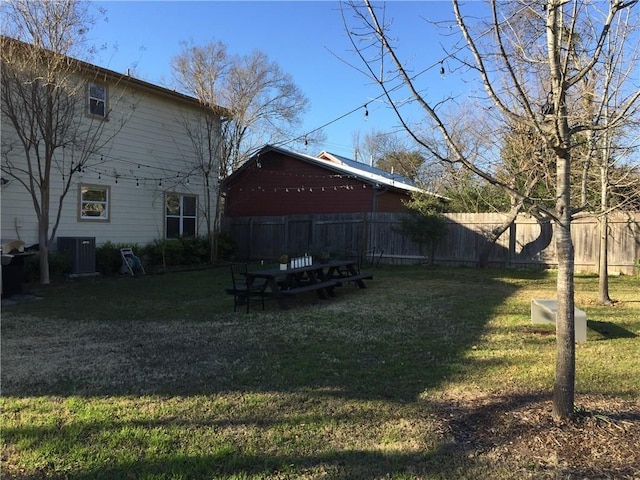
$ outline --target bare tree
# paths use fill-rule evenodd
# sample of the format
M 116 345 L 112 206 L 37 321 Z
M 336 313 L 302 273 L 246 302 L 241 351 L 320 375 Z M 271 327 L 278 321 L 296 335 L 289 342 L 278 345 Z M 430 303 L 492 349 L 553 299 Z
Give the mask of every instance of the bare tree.
M 1 5 L 5 20 L 4 31 L 13 37 L 1 36 L 2 70 L 1 74 L 2 114 L 13 129 L 2 133 L 2 172 L 29 191 L 38 221 L 38 233 L 40 257 L 40 279 L 42 283 L 49 283 L 48 247 L 55 237 L 61 216 L 63 202 L 77 174 L 81 173 L 85 166 L 115 134 L 122 125 L 115 118 L 110 123 L 102 119 L 88 118 L 86 101 L 87 75 L 98 75 L 85 64 L 72 58 L 72 54 L 91 50 L 86 47 L 86 35 L 93 21 L 86 4 L 75 0 L 47 1 L 18 0 Z M 102 105 L 102 117 L 109 117 L 108 106 Z M 57 202 L 51 198 L 55 191 L 58 195 Z
M 291 131 L 299 122 L 308 105 L 308 101 L 288 74 L 284 72 L 261 51 L 255 51 L 245 56 L 230 56 L 226 51 L 226 46 L 220 42 L 213 42 L 205 46 L 185 45 L 181 54 L 174 58 L 172 64 L 175 78 L 180 88 L 193 95 L 209 106 L 221 105 L 229 112 L 221 131 L 224 139 L 221 149 L 221 177 L 223 178 L 242 164 L 254 152 L 265 143 L 277 143 L 291 137 Z
M 212 264 L 217 260 L 217 251 L 216 234 L 219 230 L 220 203 L 218 198 L 220 169 L 220 154 L 222 141 L 221 136 L 221 125 L 220 118 L 225 114 L 220 108 L 214 107 L 206 110 L 203 116 L 194 119 L 185 115 L 178 118 L 177 122 L 183 126 L 191 144 L 192 149 L 189 153 L 189 157 L 194 159 L 188 176 L 194 175 L 203 180 L 203 195 L 204 201 L 199 203 L 199 209 L 205 220 L 210 252 L 209 259 Z
M 593 207 L 599 211 L 599 303 L 604 304 L 612 303 L 609 292 L 608 267 L 609 233 L 608 220 L 610 212 L 633 204 L 636 196 L 637 176 L 633 174 L 633 167 L 624 163 L 634 149 L 628 147 L 629 133 L 637 131 L 638 121 L 638 105 L 628 109 L 628 120 L 623 124 L 611 125 L 611 121 L 618 116 L 620 108 L 626 108 L 627 96 L 633 93 L 624 88 L 626 83 L 630 83 L 640 61 L 640 52 L 637 37 L 638 29 L 637 20 L 628 9 L 616 24 L 614 29 L 605 42 L 603 49 L 602 60 L 583 82 L 584 88 L 583 99 L 585 114 L 595 128 L 586 132 L 587 146 L 583 161 L 582 198 L 584 203 L 593 202 Z M 589 198 L 588 191 L 598 192 L 593 199 Z M 626 191 L 625 195 L 614 195 L 614 191 Z M 637 40 L 633 46 L 633 37 Z
M 263 52 L 255 51 L 245 56 L 231 56 L 222 42 L 212 42 L 204 46 L 184 45 L 181 53 L 172 60 L 173 72 L 179 87 L 213 109 L 224 108 L 226 115 L 220 131 L 213 131 L 210 127 L 205 129 L 215 138 L 197 140 L 207 145 L 208 150 L 197 152 L 195 170 L 201 172 L 216 198 L 215 212 L 207 216 L 212 239 L 218 231 L 220 200 L 219 182 L 248 159 L 250 155 L 265 143 L 276 143 L 291 137 L 291 129 L 297 125 L 307 107 L 308 102 L 290 76 L 282 71 L 276 63 L 270 61 Z M 190 137 L 196 138 L 192 130 Z M 221 134 L 221 143 L 217 140 Z
M 388 134 L 380 132 L 373 132 L 365 134 L 364 143 L 364 148 L 356 147 L 358 151 L 364 153 L 363 157 L 360 161 L 389 172 L 398 174 L 414 181 L 419 179 L 422 168 L 426 164 L 426 160 L 420 152 L 413 150 L 395 134 Z
M 504 9 L 495 1 L 490 2 L 487 25 L 483 23 L 479 32 L 472 29 L 471 18 L 464 15 L 457 0 L 452 1 L 453 15 L 461 37 L 461 47 L 448 54 L 449 62 L 460 61 L 461 66 L 476 74 L 486 93 L 484 108 L 498 123 L 510 122 L 528 127 L 553 153 L 555 168 L 555 206 L 551 208 L 497 176 L 491 166 L 468 157 L 441 114 L 437 104 L 427 98 L 417 79 L 398 55 L 388 25 L 371 2 L 366 0 L 363 6 L 350 3 L 351 10 L 360 29 L 348 27 L 355 48 L 369 77 L 379 84 L 402 124 L 413 139 L 443 162 L 460 164 L 488 182 L 505 190 L 515 200 L 530 205 L 553 221 L 556 227 L 555 236 L 558 259 L 557 290 L 557 348 L 553 402 L 553 415 L 557 418 L 567 418 L 573 415 L 575 392 L 574 297 L 574 251 L 571 236 L 572 217 L 575 213 L 571 201 L 572 158 L 576 136 L 595 127 L 585 121 L 577 102 L 577 87 L 601 60 L 606 40 L 621 11 L 633 6 L 637 1 L 612 0 L 598 18 L 598 22 L 587 25 L 581 21 L 587 13 L 595 12 L 594 6 L 575 0 L 548 0 L 542 3 L 520 2 L 520 9 L 530 13 L 532 31 L 515 28 L 521 19 L 515 17 L 511 9 Z M 405 86 L 414 102 L 422 108 L 429 122 L 427 127 L 411 124 L 403 114 L 402 105 L 393 98 L 399 82 Z M 638 100 L 640 90 L 629 95 L 610 120 L 609 128 L 624 122 L 630 109 Z M 440 133 L 440 143 L 447 145 L 449 155 L 444 155 L 438 145 L 426 142 L 423 133 L 429 127 Z M 574 41 L 579 33 L 584 40 L 579 46 Z M 540 97 L 540 92 L 548 92 L 547 97 Z
M 365 134 L 361 141 L 360 131 L 353 134 L 354 150 L 357 154 L 357 161 L 374 166 L 382 157 L 391 152 L 396 152 L 408 149 L 407 141 L 401 140 L 398 134 L 374 130 Z
M 231 111 L 230 121 L 226 125 L 224 138 L 229 140 L 225 143 L 228 150 L 225 158 L 229 159 L 229 171 L 233 171 L 247 159 L 249 154 L 267 143 L 276 143 L 291 137 L 292 129 L 299 125 L 303 114 L 308 106 L 308 100 L 295 84 L 292 77 L 281 70 L 277 63 L 269 61 L 268 57 L 262 51 L 254 51 L 248 55 L 236 58 L 227 78 L 224 106 Z

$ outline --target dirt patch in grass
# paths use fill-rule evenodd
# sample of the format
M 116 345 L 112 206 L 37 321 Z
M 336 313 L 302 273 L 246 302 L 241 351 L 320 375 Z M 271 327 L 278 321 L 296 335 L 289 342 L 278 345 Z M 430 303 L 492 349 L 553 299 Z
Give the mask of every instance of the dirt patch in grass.
M 234 363 L 242 356 L 237 344 L 247 330 L 238 320 L 230 322 L 184 322 L 179 320 L 155 323 L 128 321 L 101 324 L 97 322 L 73 322 L 18 316 L 4 322 L 2 391 L 6 395 L 94 395 L 164 393 L 193 393 L 206 388 L 217 389 L 225 388 L 230 379 L 224 376 L 234 372 Z M 20 331 L 20 336 L 10 331 L 14 328 Z
M 463 461 L 489 465 L 502 464 L 510 478 L 562 479 L 640 479 L 640 405 L 637 401 L 606 398 L 588 395 L 578 395 L 576 399 L 577 411 L 574 421 L 554 421 L 551 414 L 552 402 L 547 394 L 478 395 L 465 393 L 444 398 L 436 408 L 442 418 L 448 418 L 447 424 L 452 442 L 448 450 L 451 454 L 462 457 Z

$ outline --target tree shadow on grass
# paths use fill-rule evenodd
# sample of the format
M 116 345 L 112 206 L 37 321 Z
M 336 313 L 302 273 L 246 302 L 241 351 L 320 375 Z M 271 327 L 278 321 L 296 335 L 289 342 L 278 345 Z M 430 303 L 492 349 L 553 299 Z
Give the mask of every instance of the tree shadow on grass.
M 640 455 L 635 446 L 640 438 L 640 413 L 633 401 L 610 404 L 610 399 L 584 396 L 578 398 L 587 408 L 574 422 L 554 422 L 550 417 L 551 399 L 547 391 L 527 394 L 483 396 L 472 398 L 426 401 L 425 408 L 443 419 L 438 440 L 431 448 L 385 449 L 381 447 L 337 449 L 324 445 L 318 449 L 291 446 L 295 436 L 272 440 L 273 444 L 263 449 L 246 446 L 224 436 L 224 428 L 241 428 L 243 423 L 252 426 L 255 420 L 251 416 L 208 422 L 195 419 L 174 419 L 170 426 L 183 429 L 191 435 L 199 435 L 206 431 L 216 432 L 222 438 L 204 451 L 193 450 L 190 454 L 178 450 L 178 444 L 163 445 L 161 441 L 136 437 L 134 426 L 154 431 L 167 426 L 164 421 L 122 422 L 108 420 L 79 422 L 68 426 L 44 425 L 8 429 L 5 435 L 19 437 L 33 448 L 46 447 L 53 438 L 101 438 L 107 441 L 123 431 L 129 432 L 127 440 L 140 454 L 137 459 L 104 457 L 88 466 L 65 469 L 64 479 L 157 478 L 327 478 L 339 480 L 354 480 L 376 478 L 486 478 L 486 473 L 501 478 L 552 478 L 632 478 Z M 279 430 L 289 417 L 283 413 L 278 418 L 260 419 L 262 426 Z M 342 417 L 342 421 L 359 422 L 364 412 L 352 412 Z M 42 475 L 52 478 L 51 471 L 43 471 Z M 608 411 L 606 416 L 600 411 L 604 407 Z M 591 453 L 596 450 L 600 453 L 595 458 Z
M 71 479 L 103 480 L 137 478 L 313 478 L 318 477 L 349 480 L 379 478 L 413 472 L 431 470 L 430 464 L 437 465 L 434 457 L 439 450 L 413 452 L 381 451 L 352 448 L 341 450 L 326 448 L 304 454 L 290 453 L 291 445 L 278 445 L 278 440 L 263 450 L 236 444 L 232 440 L 222 441 L 204 451 L 191 449 L 191 454 L 171 449 L 158 451 L 158 443 L 147 439 L 150 445 L 142 446 L 140 438 L 132 442 L 131 454 L 102 459 L 98 453 L 101 446 L 85 447 L 85 454 L 97 459 L 88 465 L 65 468 L 60 478 Z M 115 422 L 107 426 L 96 424 L 76 425 L 58 428 L 52 427 L 27 427 L 8 431 L 9 438 L 19 436 L 24 442 L 28 441 L 32 449 L 47 449 L 54 438 L 65 438 L 71 436 L 108 439 L 124 430 L 132 432 L 131 424 Z M 55 478 L 56 465 L 65 454 L 59 447 L 57 455 L 49 457 L 49 463 L 44 463 L 31 478 Z M 200 435 L 200 428 L 217 428 L 213 425 L 204 426 L 197 424 L 183 426 Z M 165 426 L 150 422 L 144 427 L 152 429 Z M 11 470 L 3 469 L 8 478 L 13 478 Z M 310 450 L 300 447 L 297 451 L 304 452 Z M 133 458 L 134 452 L 138 452 L 138 458 Z
M 587 320 L 587 327 L 601 334 L 604 338 L 602 339 L 634 338 L 638 336 L 634 333 L 612 322 L 603 321 Z
M 204 478 L 227 479 L 255 478 L 272 479 L 313 478 L 320 477 L 335 480 L 368 480 L 372 478 L 395 478 L 399 475 L 412 475 L 412 472 L 425 470 L 424 465 L 434 461 L 432 455 L 419 453 L 409 454 L 372 452 L 355 450 L 304 456 L 244 454 L 229 449 L 217 455 L 201 454 L 191 456 L 176 455 L 169 460 L 150 460 L 142 459 L 84 472 L 66 474 L 64 478 L 70 480 L 111 480 L 117 478 L 160 478 L 164 479 L 177 478 Z M 187 477 L 184 472 L 189 472 Z
M 320 476 L 338 480 L 352 480 L 378 478 L 413 478 L 420 476 L 453 478 L 456 465 L 464 464 L 467 470 L 475 463 L 468 460 L 468 454 L 486 445 L 486 441 L 475 435 L 480 427 L 490 425 L 487 419 L 500 416 L 504 410 L 539 400 L 534 396 L 505 398 L 500 402 L 470 406 L 448 404 L 424 406 L 435 409 L 444 416 L 451 415 L 453 420 L 444 429 L 438 445 L 428 449 L 374 449 L 354 448 L 335 450 L 324 445 L 315 453 L 295 454 L 262 452 L 254 447 L 246 448 L 230 439 L 224 440 L 224 428 L 242 428 L 243 423 L 253 427 L 255 419 L 250 416 L 210 422 L 190 419 L 175 419 L 168 424 L 162 421 L 124 422 L 108 419 L 76 422 L 70 425 L 45 425 L 10 428 L 4 433 L 10 438 L 19 437 L 34 449 L 47 448 L 54 437 L 59 445 L 65 445 L 63 439 L 83 438 L 87 440 L 98 437 L 108 441 L 124 431 L 129 432 L 124 442 L 134 450 L 141 452 L 140 458 L 133 460 L 130 455 L 119 460 L 108 458 L 92 463 L 90 467 L 65 469 L 64 479 L 161 478 L 303 478 Z M 156 431 L 169 425 L 196 434 L 205 430 L 218 432 L 222 439 L 205 451 L 195 451 L 190 455 L 169 449 L 165 452 L 154 450 L 163 446 L 161 441 L 136 437 L 135 428 L 140 427 L 148 431 Z M 264 428 L 282 429 L 281 421 L 287 421 L 287 415 L 283 414 L 276 418 L 259 420 Z M 267 449 L 273 452 L 286 452 L 291 450 L 291 445 L 287 445 L 294 437 L 282 440 L 285 444 L 279 447 L 277 438 Z M 364 413 L 355 411 L 333 420 L 349 422 L 362 422 Z M 52 478 L 52 464 L 44 467 L 41 474 Z M 512 438 L 507 432 L 500 441 L 508 444 Z M 100 445 L 88 446 L 86 454 L 91 456 L 91 448 L 100 449 Z M 301 446 L 298 451 L 310 451 Z M 359 444 L 358 439 L 353 439 L 354 444 Z
M 32 318 L 3 321 L 3 389 L 5 395 L 20 396 L 45 395 L 65 396 L 144 395 L 194 395 L 230 392 L 295 392 L 301 389 L 329 389 L 346 398 L 412 402 L 426 389 L 434 388 L 472 367 L 473 363 L 465 354 L 478 340 L 495 308 L 516 291 L 518 285 L 492 278 L 492 271 L 434 269 L 406 269 L 398 273 L 388 269 L 364 290 L 342 288 L 336 298 L 288 311 L 256 311 L 248 315 L 225 312 L 213 313 L 207 318 L 153 319 L 155 311 L 147 313 L 143 321 L 101 321 L 99 311 L 95 317 L 81 322 Z

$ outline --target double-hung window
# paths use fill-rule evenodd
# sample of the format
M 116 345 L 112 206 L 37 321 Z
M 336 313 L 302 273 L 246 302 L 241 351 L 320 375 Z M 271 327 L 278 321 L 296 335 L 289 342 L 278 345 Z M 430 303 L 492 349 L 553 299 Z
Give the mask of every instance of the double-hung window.
M 84 221 L 109 221 L 110 217 L 110 187 L 98 185 L 91 185 L 81 184 L 79 194 L 79 220 Z
M 106 118 L 107 114 L 107 87 L 103 84 L 93 82 L 89 82 L 87 88 L 88 97 L 87 102 L 88 114 L 97 117 Z
M 171 194 L 166 194 L 165 199 L 165 236 L 167 239 L 176 238 L 183 236 L 196 236 L 197 232 L 197 197 L 193 195 Z

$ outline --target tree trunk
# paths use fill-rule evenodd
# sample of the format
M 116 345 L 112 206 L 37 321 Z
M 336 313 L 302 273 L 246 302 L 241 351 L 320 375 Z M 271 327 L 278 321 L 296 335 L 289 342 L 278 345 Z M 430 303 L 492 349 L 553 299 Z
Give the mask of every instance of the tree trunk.
M 609 295 L 608 278 L 608 218 L 606 214 L 601 217 L 599 222 L 600 234 L 599 257 L 599 292 L 598 297 L 600 305 L 601 304 L 607 305 L 612 303 L 611 299 Z
M 39 222 L 39 233 L 38 237 L 39 241 L 39 256 L 40 278 L 40 284 L 50 284 L 49 257 L 48 225 L 48 211 L 43 208 Z
M 210 187 L 210 180 L 209 176 L 206 172 L 204 176 L 205 183 L 204 191 L 206 204 L 206 212 L 205 216 L 207 232 L 207 236 L 209 247 L 209 263 L 214 264 L 216 260 L 216 250 L 215 235 L 212 218 L 212 208 L 211 203 L 212 197 Z
M 572 213 L 571 208 L 571 132 L 569 127 L 566 94 L 565 72 L 561 55 L 561 42 L 564 29 L 563 6 L 560 0 L 549 0 L 547 7 L 547 40 L 549 60 L 551 91 L 553 95 L 553 114 L 545 126 L 554 138 L 554 146 L 556 161 L 556 218 L 557 228 L 556 246 L 558 262 L 557 287 L 556 339 L 556 362 L 552 413 L 555 419 L 567 419 L 573 416 L 575 387 L 575 336 L 574 313 L 574 253 L 571 232 Z
M 564 419 L 569 418 L 573 415 L 575 390 L 575 336 L 574 313 L 574 252 L 571 234 L 570 185 L 570 154 L 567 149 L 561 148 L 557 157 L 557 210 L 559 218 L 556 245 L 558 260 L 556 334 L 557 338 L 556 373 L 553 396 L 553 416 L 557 419 Z
M 609 200 L 608 196 L 609 190 L 609 165 L 610 147 L 609 136 L 605 131 L 604 138 L 604 147 L 601 152 L 600 179 L 600 208 L 602 213 L 599 224 L 600 230 L 599 261 L 599 271 L 598 298 L 600 304 L 608 305 L 612 303 L 609 293 L 608 274 L 608 216 L 607 212 L 609 204 Z

